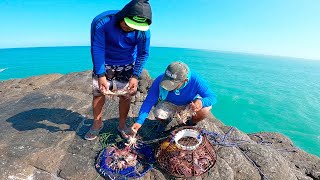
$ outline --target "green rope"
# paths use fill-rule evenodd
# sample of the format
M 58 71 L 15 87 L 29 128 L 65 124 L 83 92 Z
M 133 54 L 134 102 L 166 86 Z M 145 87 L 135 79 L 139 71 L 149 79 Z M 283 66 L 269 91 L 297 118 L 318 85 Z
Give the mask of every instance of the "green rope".
M 156 126 L 157 128 L 158 124 L 155 125 L 144 135 L 147 136 L 155 129 Z
M 102 147 L 102 149 L 106 149 L 105 148 L 109 146 L 107 145 L 113 144 L 109 142 L 109 138 L 112 136 L 113 136 L 115 135 L 109 132 L 106 133 L 104 133 L 100 135 L 99 141 Z
M 99 175 L 94 179 L 96 180 L 101 176 Z

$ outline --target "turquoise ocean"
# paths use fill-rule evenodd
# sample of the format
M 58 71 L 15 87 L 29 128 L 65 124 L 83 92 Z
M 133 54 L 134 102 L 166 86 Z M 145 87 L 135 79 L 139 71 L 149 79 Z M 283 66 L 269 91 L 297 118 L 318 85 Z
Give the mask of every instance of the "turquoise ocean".
M 282 57 L 222 52 L 177 48 L 152 47 L 150 50 L 150 57 L 146 65 L 146 67 L 153 78 L 164 71 L 167 65 L 174 60 L 181 60 L 188 64 L 192 70 L 203 76 L 207 81 L 210 87 L 218 95 L 218 103 L 214 105 L 212 111 L 215 116 L 227 125 L 234 126 L 247 133 L 266 131 L 277 132 L 282 133 L 291 138 L 296 145 L 306 151 L 315 155 L 320 156 L 320 61 Z M 22 78 L 44 74 L 59 73 L 63 74 L 93 69 L 92 68 L 90 52 L 90 47 L 52 47 L 48 48 L 34 48 L 0 49 L 0 80 L 5 80 L 17 78 Z

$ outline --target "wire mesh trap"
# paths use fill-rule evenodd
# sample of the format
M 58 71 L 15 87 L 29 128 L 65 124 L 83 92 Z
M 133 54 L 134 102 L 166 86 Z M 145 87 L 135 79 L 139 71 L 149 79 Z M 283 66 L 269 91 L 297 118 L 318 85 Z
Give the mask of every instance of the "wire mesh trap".
M 201 130 L 191 126 L 183 127 L 177 129 L 172 132 L 170 137 L 169 137 L 161 143 L 156 152 L 156 160 L 160 167 L 160 168 L 164 170 L 169 174 L 176 177 L 187 177 L 199 176 L 208 171 L 212 167 L 213 167 L 216 161 L 216 157 L 214 149 L 212 145 L 208 140 L 205 135 L 201 134 Z

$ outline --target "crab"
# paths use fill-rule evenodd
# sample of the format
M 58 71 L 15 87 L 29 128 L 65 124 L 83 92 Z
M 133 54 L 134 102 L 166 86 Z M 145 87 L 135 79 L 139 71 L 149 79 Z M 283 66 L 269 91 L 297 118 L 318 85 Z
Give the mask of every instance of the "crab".
M 130 84 L 128 84 L 124 87 L 122 89 L 118 89 L 117 86 L 117 85 L 116 81 L 113 80 L 111 81 L 113 89 L 111 90 L 106 90 L 101 93 L 104 94 L 106 96 L 124 96 L 130 93 L 128 90 L 128 85 Z
M 195 115 L 195 112 L 188 106 L 187 108 L 179 112 L 176 112 L 174 116 L 173 117 L 178 123 L 179 124 L 186 124 L 187 120 L 191 117 Z
M 137 138 L 135 137 L 130 136 L 128 139 L 128 142 L 124 144 L 127 146 L 131 148 L 137 148 L 138 144 L 137 143 Z
M 138 139 L 136 137 L 137 131 L 136 131 L 133 129 L 131 129 L 133 133 L 134 134 L 130 135 L 127 141 L 127 143 L 125 143 L 126 146 L 130 148 L 134 148 L 134 149 L 138 147 L 138 142 L 137 144 Z
M 107 96 L 108 96 L 112 95 L 110 96 L 123 96 L 129 93 L 127 90 L 126 90 L 120 89 L 122 90 L 117 90 L 109 91 L 111 90 L 105 91 L 102 93 Z

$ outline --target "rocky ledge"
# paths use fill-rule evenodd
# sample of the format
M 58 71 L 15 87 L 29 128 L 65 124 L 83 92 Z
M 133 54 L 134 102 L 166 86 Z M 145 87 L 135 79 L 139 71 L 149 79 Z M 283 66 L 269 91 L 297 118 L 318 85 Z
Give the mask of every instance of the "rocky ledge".
M 0 163 L 0 179 L 41 179 L 46 180 L 55 179 L 103 179 L 97 172 L 94 165 L 96 156 L 101 150 L 101 146 L 98 140 L 92 141 L 83 140 L 84 133 L 89 129 L 92 122 L 91 95 L 91 75 L 88 71 L 64 75 L 54 74 L 0 82 Z M 244 141 L 237 146 L 228 147 L 222 146 L 215 146 L 217 161 L 214 167 L 200 177 L 195 177 L 190 179 L 202 179 L 231 180 L 235 179 L 254 180 L 259 179 L 282 180 L 302 180 L 320 179 L 320 161 L 319 157 L 309 154 L 295 146 L 290 139 L 278 133 L 266 132 L 250 134 L 245 134 L 235 128 L 229 136 Z M 128 120 L 128 125 L 133 123 L 140 107 L 152 82 L 148 74 L 145 70 L 139 85 L 139 91 L 133 100 Z M 111 132 L 116 134 L 115 128 L 117 124 L 118 109 L 116 100 L 108 100 L 105 107 L 103 132 Z M 231 128 L 226 126 L 212 115 L 196 126 L 222 134 L 226 133 Z M 140 179 L 174 179 L 158 169 L 155 168 Z M 147 121 L 140 132 L 142 136 L 153 126 L 155 121 Z M 148 119 L 154 119 L 151 114 Z

